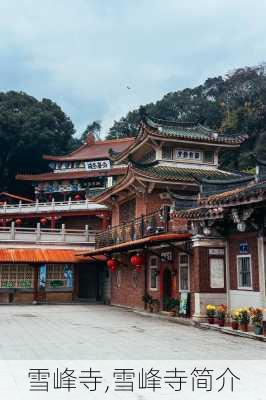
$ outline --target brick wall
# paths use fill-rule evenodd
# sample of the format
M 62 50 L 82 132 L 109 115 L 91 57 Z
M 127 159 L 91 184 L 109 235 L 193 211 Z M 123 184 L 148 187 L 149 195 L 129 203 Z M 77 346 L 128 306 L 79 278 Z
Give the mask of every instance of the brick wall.
M 34 294 L 32 293 L 20 292 L 16 292 L 14 296 L 14 303 L 26 303 L 31 304 L 33 302 L 34 298 Z
M 130 196 L 127 201 L 122 203 L 116 207 L 112 207 L 112 226 L 116 226 L 120 223 L 129 221 L 133 218 L 137 218 L 143 215 L 149 214 L 159 210 L 162 205 L 169 205 L 172 203 L 168 200 L 164 200 L 160 198 L 161 190 L 156 190 L 151 193 L 145 196 L 137 196 L 133 198 Z
M 72 302 L 72 292 L 47 292 L 46 295 L 46 299 L 48 303 L 51 302 L 60 302 L 64 303 L 65 302 L 67 303 Z
M 148 251 L 146 259 L 146 266 L 142 268 L 141 272 L 137 274 L 138 280 L 137 287 L 134 286 L 133 281 L 133 273 L 134 269 L 130 262 L 130 258 L 134 253 L 127 255 L 123 255 L 120 259 L 122 263 L 120 266 L 119 271 L 120 277 L 117 276 L 117 272 L 111 273 L 111 304 L 120 305 L 134 308 L 143 309 L 144 305 L 142 298 L 145 292 L 145 278 L 146 282 L 147 293 L 151 295 L 153 299 L 157 299 L 161 302 L 161 309 L 163 305 L 163 281 L 164 271 L 168 268 L 171 272 L 175 269 L 176 275 L 171 275 L 171 297 L 179 297 L 179 288 L 178 259 L 179 252 L 175 251 L 173 254 L 173 263 L 158 260 L 159 271 L 158 280 L 158 285 L 157 289 L 150 289 L 150 279 L 149 258 L 155 255 L 149 252 Z M 154 250 L 159 253 L 159 249 Z M 117 281 L 120 279 L 119 286 Z M 145 268 L 146 270 L 146 278 L 145 275 Z
M 253 233 L 241 233 L 234 235 L 229 236 L 229 256 L 230 278 L 230 290 L 238 290 L 237 275 L 237 255 L 240 255 L 240 243 L 248 243 L 248 252 L 251 256 L 252 274 L 253 291 L 259 291 L 259 275 L 258 256 L 257 233 L 255 232 Z
M 142 300 L 145 290 L 145 276 L 144 267 L 137 275 L 137 284 L 134 283 L 133 277 L 133 273 L 134 269 L 130 262 L 130 256 L 121 256 L 121 262 L 126 265 L 121 265 L 115 272 L 111 272 L 111 304 L 125 306 L 138 309 L 144 309 L 144 304 Z
M 136 214 L 136 198 L 129 200 L 119 205 L 119 223 L 126 223 L 134 219 Z
M 209 256 L 209 247 L 194 247 L 193 250 L 191 258 L 190 256 L 191 261 L 191 265 L 190 282 L 191 291 L 195 293 L 201 292 L 202 293 L 222 293 L 226 292 L 226 273 L 225 258 L 218 256 Z M 212 288 L 210 280 L 210 258 L 222 258 L 224 261 L 224 288 Z

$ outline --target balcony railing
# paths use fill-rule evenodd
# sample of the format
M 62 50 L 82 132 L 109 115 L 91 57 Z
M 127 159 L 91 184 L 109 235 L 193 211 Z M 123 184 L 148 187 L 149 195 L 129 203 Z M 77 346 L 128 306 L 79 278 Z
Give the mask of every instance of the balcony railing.
M 182 233 L 187 232 L 187 221 L 183 219 L 178 219 L 172 220 L 169 213 L 160 211 L 135 219 L 127 223 L 120 224 L 100 233 L 96 234 L 95 241 L 95 247 L 100 248 L 113 245 L 137 240 L 143 238 L 164 233 Z
M 3 203 L 5 204 L 0 205 L 0 215 L 24 214 L 31 213 L 38 213 L 58 211 L 68 211 L 93 210 L 100 211 L 107 210 L 106 206 L 91 202 L 88 200 L 84 200 L 74 201 L 70 199 L 67 201 L 57 202 L 53 201 L 49 202 L 38 202 L 38 201 L 31 203 L 24 203 L 20 202 L 19 204 L 9 204 Z
M 91 246 L 94 246 L 95 242 L 95 236 L 98 231 L 93 231 L 89 230 L 87 226 L 83 230 L 73 229 L 66 229 L 64 225 L 62 225 L 61 229 L 51 229 L 41 228 L 39 223 L 36 228 L 22 228 L 15 227 L 13 222 L 11 227 L 0 227 L 0 244 L 5 242 L 20 243 L 48 243 L 53 245 L 64 244 L 83 244 Z

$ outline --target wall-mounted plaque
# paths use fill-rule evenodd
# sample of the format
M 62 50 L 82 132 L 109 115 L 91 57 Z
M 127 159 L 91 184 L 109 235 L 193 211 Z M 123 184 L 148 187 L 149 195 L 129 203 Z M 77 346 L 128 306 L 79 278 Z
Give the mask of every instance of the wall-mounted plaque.
M 224 262 L 223 258 L 210 258 L 210 287 L 213 288 L 220 288 L 220 289 L 224 288 L 225 284 L 224 279 Z
M 209 251 L 209 255 L 217 255 L 222 256 L 226 253 L 225 252 L 224 248 L 210 248 Z
M 240 243 L 239 248 L 240 254 L 247 254 L 249 252 L 248 243 L 246 242 L 242 242 L 244 243 Z
M 110 160 L 100 160 L 96 161 L 89 161 L 85 162 L 85 168 L 90 171 L 93 170 L 103 170 L 110 169 L 111 167 Z

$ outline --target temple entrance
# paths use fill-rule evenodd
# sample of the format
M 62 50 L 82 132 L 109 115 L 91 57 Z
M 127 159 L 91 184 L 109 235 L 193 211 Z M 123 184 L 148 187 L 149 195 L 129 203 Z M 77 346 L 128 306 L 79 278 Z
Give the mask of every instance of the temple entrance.
M 172 278 L 170 269 L 166 268 L 163 273 L 163 309 L 166 310 L 168 309 L 168 304 L 171 297 L 172 282 Z
M 103 301 L 103 288 L 104 276 L 103 265 L 95 263 L 79 265 L 78 288 L 78 297 L 80 300 L 97 301 Z

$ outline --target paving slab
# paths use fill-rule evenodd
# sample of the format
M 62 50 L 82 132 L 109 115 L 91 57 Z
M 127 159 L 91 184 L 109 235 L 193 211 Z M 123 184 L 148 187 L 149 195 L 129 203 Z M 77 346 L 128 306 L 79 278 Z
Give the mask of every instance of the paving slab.
M 100 359 L 130 359 L 134 360 L 171 359 L 177 360 L 186 359 L 266 359 L 266 347 L 265 343 L 229 335 L 222 335 L 218 332 L 210 330 L 203 330 L 190 326 L 175 324 L 161 318 L 148 318 L 144 315 L 138 314 L 129 310 L 103 305 L 83 304 L 81 305 L 45 305 L 13 306 L 5 305 L 0 307 L 0 359 L 6 360 L 11 359 L 17 360 L 32 359 L 78 360 L 87 359 L 95 360 Z

